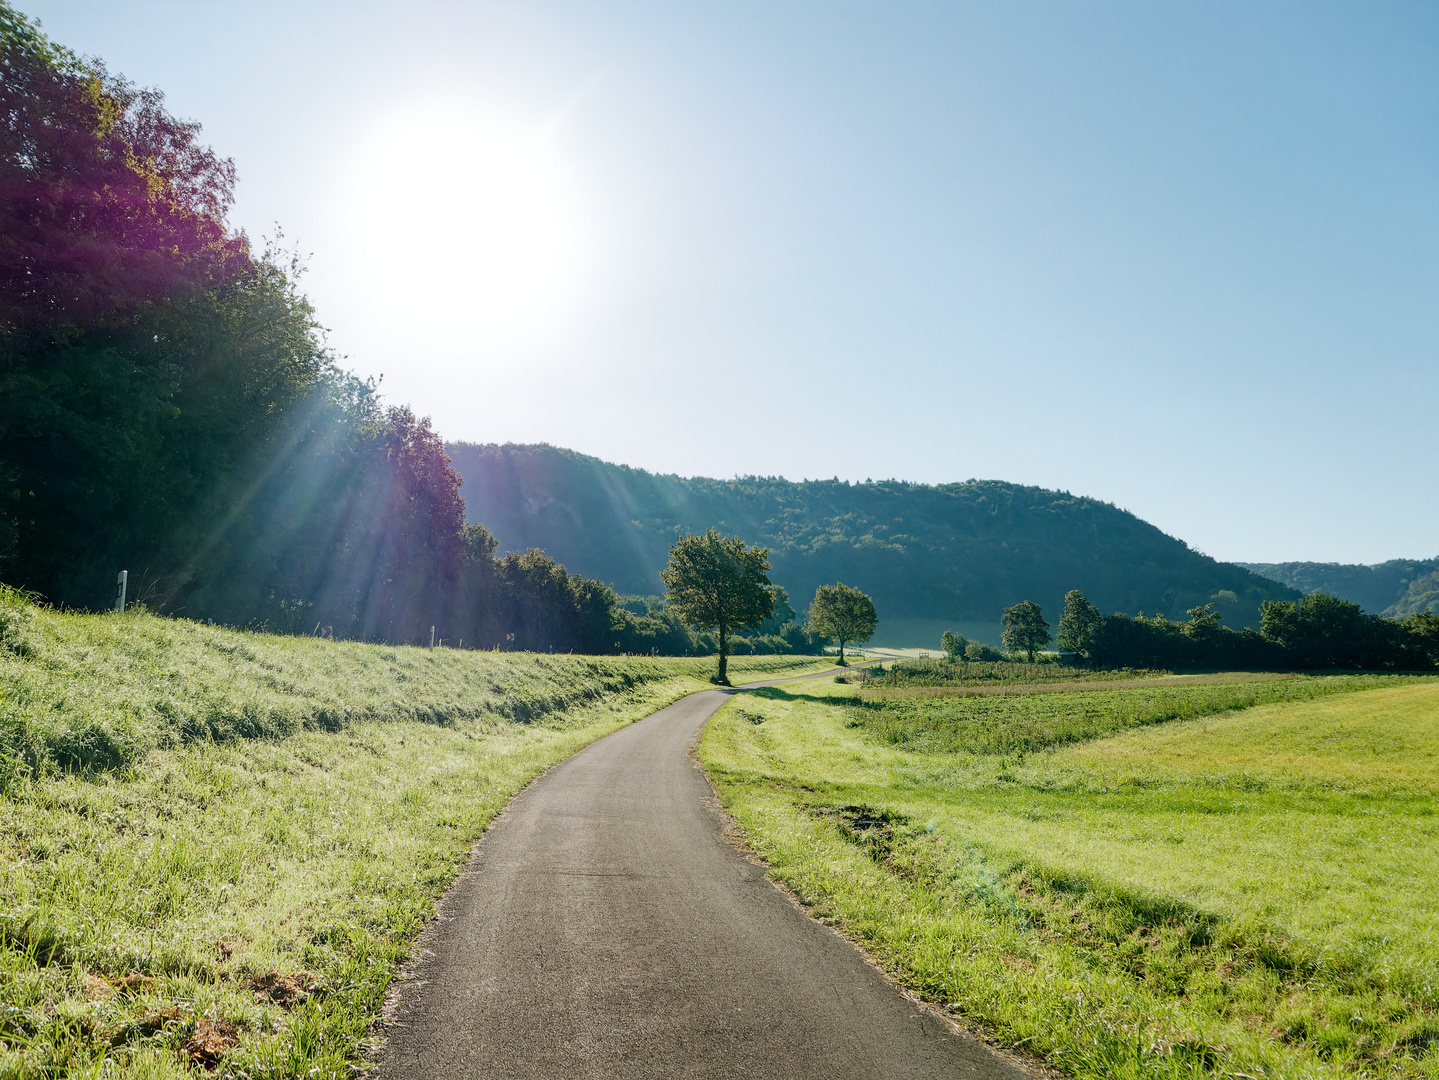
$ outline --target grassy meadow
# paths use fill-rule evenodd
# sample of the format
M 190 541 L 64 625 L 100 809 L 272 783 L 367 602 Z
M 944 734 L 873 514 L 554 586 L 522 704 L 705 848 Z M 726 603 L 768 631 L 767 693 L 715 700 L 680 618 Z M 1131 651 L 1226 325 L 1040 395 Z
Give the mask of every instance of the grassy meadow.
M 1021 688 L 989 694 L 813 683 L 755 691 L 735 699 L 709 724 L 700 758 L 750 843 L 815 915 L 837 924 L 902 981 L 1000 1042 L 1033 1051 L 1078 1077 L 1439 1077 L 1439 681 L 1391 676 L 1252 678 L 1225 676 Z
M 389 982 L 478 836 L 507 801 L 536 774 L 588 743 L 691 691 L 706 688 L 713 662 L 434 651 L 239 633 L 136 613 L 96 616 L 61 615 L 4 593 L 0 608 L 0 1077 L 98 1076 L 171 1077 L 214 1070 L 226 1077 L 348 1077 L 372 1055 L 375 1025 Z M 795 657 L 738 657 L 730 662 L 736 678 L 804 673 L 828 662 Z

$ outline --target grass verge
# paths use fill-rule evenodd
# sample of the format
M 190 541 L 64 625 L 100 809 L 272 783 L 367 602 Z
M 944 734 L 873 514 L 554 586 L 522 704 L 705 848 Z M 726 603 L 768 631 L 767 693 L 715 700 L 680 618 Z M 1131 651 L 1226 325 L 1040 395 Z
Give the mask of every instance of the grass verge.
M 229 1077 L 348 1077 L 371 1056 L 374 1021 L 399 963 L 489 820 L 537 773 L 597 738 L 707 684 L 712 661 L 597 658 L 429 651 L 242 634 L 146 616 L 72 616 L 29 607 L 11 599 L 0 634 L 0 739 L 6 764 L 0 823 L 0 1077 L 96 1076 L 173 1077 L 210 1071 Z M 730 661 L 737 679 L 798 674 L 828 666 L 812 658 L 744 657 Z
M 1292 687 L 1282 700 L 1205 714 L 1224 686 L 1189 686 L 1191 718 L 1129 730 L 1137 699 L 1113 690 L 1114 736 L 1082 742 L 1051 738 L 1042 750 L 986 752 L 991 746 L 1034 746 L 1030 696 L 919 702 L 926 708 L 951 709 L 952 728 L 930 717 L 944 737 L 891 742 L 863 719 L 867 707 L 852 689 L 827 684 L 761 691 L 735 699 L 711 722 L 699 751 L 722 799 L 775 873 L 820 917 L 838 924 L 906 984 L 992 1032 L 996 1040 L 1034 1050 L 1077 1077 L 1250 1076 L 1254 1077 L 1439 1076 L 1439 843 L 1433 764 L 1439 761 L 1439 681 L 1379 678 L 1354 685 L 1315 679 L 1258 685 Z M 1055 732 L 1073 733 L 1096 711 L 1089 694 L 1056 693 L 1047 704 Z M 975 700 L 998 707 L 966 749 L 959 749 Z

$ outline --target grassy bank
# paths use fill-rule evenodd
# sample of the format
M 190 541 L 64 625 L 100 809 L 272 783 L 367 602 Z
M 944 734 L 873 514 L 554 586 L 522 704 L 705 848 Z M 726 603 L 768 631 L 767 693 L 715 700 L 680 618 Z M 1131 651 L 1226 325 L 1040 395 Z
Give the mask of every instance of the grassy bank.
M 0 819 L 0 1077 L 75 1075 L 169 1077 L 214 1068 L 231 1077 L 346 1077 L 369 1053 L 373 1024 L 395 969 L 478 836 L 508 799 L 537 773 L 593 740 L 690 691 L 705 688 L 713 662 L 426 651 L 242 634 L 147 616 L 70 616 L 25 606 L 9 596 L 0 637 L 0 740 L 6 772 Z M 800 658 L 747 657 L 731 661 L 736 677 L 796 674 L 825 664 Z
M 730 703 L 709 727 L 700 753 L 724 800 L 773 869 L 820 916 L 838 923 L 907 983 L 1008 1042 L 1037 1051 L 1068 1073 L 1084 1077 L 1257 1076 L 1439 1076 L 1439 821 L 1435 805 L 1439 756 L 1439 680 L 1311 679 L 993 697 L 889 698 L 827 683 L 757 692 Z

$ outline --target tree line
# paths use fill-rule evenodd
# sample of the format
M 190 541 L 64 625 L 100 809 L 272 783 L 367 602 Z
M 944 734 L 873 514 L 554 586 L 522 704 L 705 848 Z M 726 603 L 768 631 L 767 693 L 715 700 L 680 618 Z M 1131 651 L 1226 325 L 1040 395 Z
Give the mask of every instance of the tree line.
M 539 651 L 701 653 L 816 651 L 832 628 L 843 647 L 863 626 L 825 623 L 823 601 L 803 620 L 768 577 L 768 552 L 711 530 L 676 543 L 672 558 L 700 560 L 673 578 L 667 598 L 622 597 L 603 582 L 575 575 L 540 549 L 504 553 L 486 526 L 466 523 L 462 483 L 429 420 L 381 399 L 374 384 L 342 369 L 299 283 L 303 266 L 275 240 L 260 249 L 226 221 L 236 182 L 235 165 L 201 142 L 199 125 L 170 115 L 159 91 L 145 90 L 53 42 L 5 0 L 0 0 L 0 429 L 0 578 L 64 607 L 93 610 L 110 605 L 118 569 L 129 573 L 129 598 L 161 613 L 283 633 L 313 633 L 398 643 L 427 641 Z M 698 571 L 731 573 L 720 608 L 706 608 L 686 582 Z
M 300 265 L 274 243 L 259 251 L 226 221 L 235 183 L 234 165 L 199 142 L 199 125 L 171 116 L 159 91 L 140 90 L 97 60 L 77 57 L 0 0 L 0 401 L 0 575 L 56 603 L 85 610 L 107 605 L 118 569 L 129 570 L 131 597 L 161 611 L 235 624 L 300 631 L 316 614 L 358 636 L 410 640 L 455 591 L 464 560 L 460 484 L 427 420 L 380 400 L 375 385 L 341 370 L 298 283 Z
M 130 598 L 161 612 L 233 625 L 399 642 L 425 641 L 431 625 L 452 641 L 603 652 L 669 642 L 650 619 L 627 619 L 607 586 L 574 577 L 538 551 L 500 556 L 483 526 L 466 526 L 460 481 L 428 421 L 379 398 L 376 386 L 341 369 L 299 284 L 301 265 L 274 242 L 259 251 L 225 220 L 235 187 L 235 165 L 201 143 L 199 126 L 170 115 L 159 92 L 143 89 L 52 42 L 33 23 L 0 0 L 0 420 L 0 576 L 55 603 L 84 610 L 108 606 L 118 569 L 129 570 Z
M 1260 629 L 1227 627 L 1212 604 L 1190 608 L 1186 622 L 1155 615 L 1116 613 L 1105 617 L 1079 590 L 1068 591 L 1055 637 L 1039 606 L 1027 600 L 1004 610 L 1002 643 L 1006 649 L 1026 653 L 1031 661 L 1052 643 L 1076 662 L 1095 668 L 1282 670 L 1352 669 L 1361 670 L 1427 670 L 1439 666 L 1439 614 L 1427 612 L 1396 619 L 1365 613 L 1360 605 L 1320 592 L 1295 601 L 1267 601 L 1261 608 Z M 963 656 L 967 642 L 948 633 L 942 643 L 948 656 Z

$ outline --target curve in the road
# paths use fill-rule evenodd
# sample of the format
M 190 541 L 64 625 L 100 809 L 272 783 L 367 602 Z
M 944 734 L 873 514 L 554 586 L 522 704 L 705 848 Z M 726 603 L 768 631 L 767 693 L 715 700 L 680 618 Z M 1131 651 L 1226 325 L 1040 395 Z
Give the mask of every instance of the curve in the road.
M 381 1069 L 382 1078 L 816 1078 L 1007 1078 L 1025 1075 L 976 1041 L 964 1037 L 891 986 L 841 937 L 803 914 L 725 839 L 710 785 L 687 752 L 729 691 L 696 693 L 593 744 L 544 774 L 505 808 L 442 903 L 439 920 L 422 939 L 423 954 L 393 1016 Z

